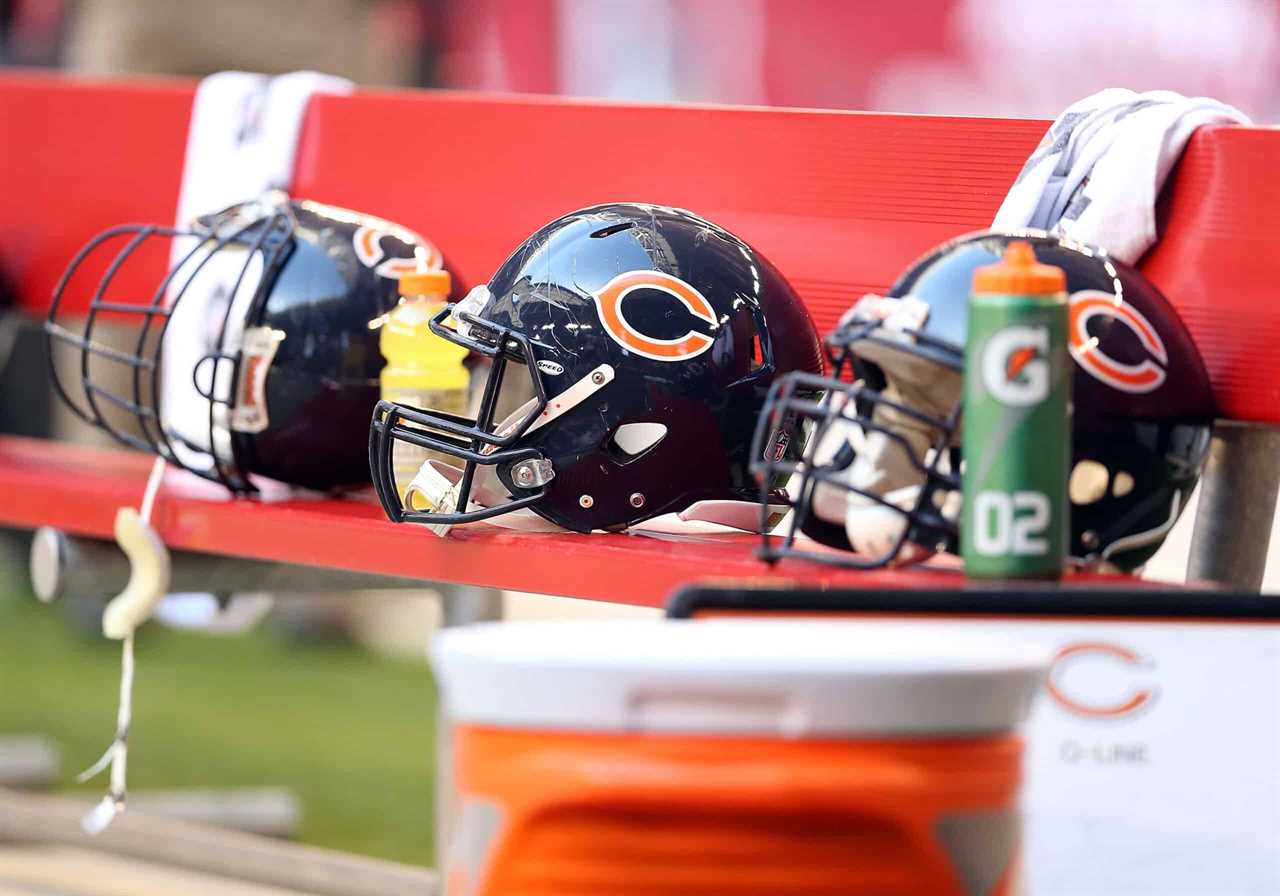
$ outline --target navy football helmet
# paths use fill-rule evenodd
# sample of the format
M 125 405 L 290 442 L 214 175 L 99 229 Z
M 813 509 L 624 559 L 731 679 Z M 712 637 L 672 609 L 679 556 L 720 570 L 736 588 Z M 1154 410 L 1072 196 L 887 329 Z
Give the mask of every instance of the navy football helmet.
M 961 376 L 966 335 L 966 309 L 976 268 L 998 262 L 1010 240 L 1028 239 L 1040 262 L 1062 268 L 1068 278 L 1070 351 L 1074 361 L 1070 533 L 1070 553 L 1081 562 L 1101 561 L 1128 571 L 1140 566 L 1155 552 L 1178 517 L 1198 479 L 1209 445 L 1214 404 L 1205 368 L 1189 334 L 1167 301 L 1143 275 L 1099 249 L 1035 231 L 973 233 L 943 244 L 912 265 L 883 297 L 870 295 L 852 307 L 824 342 L 834 372 L 828 379 L 796 374 L 775 385 L 756 435 L 756 470 L 766 478 L 797 474 L 792 490 L 795 521 L 784 538 L 766 538 L 762 554 L 769 559 L 798 554 L 837 565 L 870 567 L 921 560 L 936 552 L 958 552 L 961 448 Z M 817 427 L 805 456 L 797 461 L 762 452 L 777 421 L 798 417 Z M 796 531 L 836 551 L 805 548 Z
M 441 311 L 431 325 L 433 332 L 492 360 L 476 418 L 382 401 L 374 414 L 368 447 L 374 483 L 390 519 L 446 526 L 531 510 L 544 521 L 572 531 L 616 530 L 705 501 L 747 502 L 750 517 L 762 491 L 749 472 L 751 436 L 769 386 L 780 373 L 822 373 L 822 352 L 811 318 L 785 279 L 760 253 L 724 229 L 686 210 L 642 204 L 608 204 L 573 212 L 541 228 L 509 257 L 489 282 Z M 393 476 L 392 451 L 403 442 L 457 459 L 459 466 L 428 459 L 402 499 Z M 804 442 L 785 420 L 768 439 L 770 449 L 795 460 Z M 505 379 L 534 396 L 504 420 L 494 419 Z
M 274 193 L 177 228 L 127 224 L 102 233 L 79 252 L 57 285 L 46 326 L 55 389 L 77 415 L 126 444 L 150 452 L 240 494 L 254 492 L 253 475 L 315 489 L 333 489 L 368 483 L 365 431 L 379 394 L 378 320 L 398 302 L 398 277 L 405 272 L 442 267 L 440 252 L 416 234 L 382 219 Z M 87 305 L 87 315 L 81 319 L 62 309 Z M 112 324 L 126 325 L 124 345 Z M 88 303 L 67 299 L 88 292 Z

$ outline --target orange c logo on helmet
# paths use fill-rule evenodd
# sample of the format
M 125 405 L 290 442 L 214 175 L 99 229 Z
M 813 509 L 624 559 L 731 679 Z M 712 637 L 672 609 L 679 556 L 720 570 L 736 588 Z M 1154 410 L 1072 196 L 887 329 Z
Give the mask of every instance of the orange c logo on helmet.
M 667 293 L 680 301 L 693 316 L 713 326 L 717 324 L 713 308 L 707 299 L 691 285 L 676 277 L 652 270 L 638 270 L 617 275 L 602 288 L 592 294 L 604 329 L 612 339 L 630 351 L 653 360 L 668 362 L 688 360 L 705 352 L 714 342 L 713 337 L 692 329 L 676 339 L 661 339 L 644 334 L 634 327 L 623 314 L 622 305 L 627 295 L 636 289 L 655 289 Z
M 1091 376 L 1121 391 L 1138 394 L 1150 392 L 1160 387 L 1166 379 L 1167 352 L 1159 333 L 1141 313 L 1112 294 L 1093 290 L 1086 290 L 1072 294 L 1069 301 L 1069 346 L 1072 357 Z M 1151 356 L 1137 364 L 1125 364 L 1102 353 L 1096 338 L 1088 334 L 1088 322 L 1098 315 L 1112 318 L 1129 328 Z
M 437 270 L 443 267 L 443 257 L 434 245 L 417 235 L 395 233 L 373 226 L 365 225 L 358 228 L 353 235 L 353 246 L 359 260 L 367 267 L 375 268 L 375 274 L 391 279 L 398 279 L 405 274 L 423 270 Z M 385 258 L 386 253 L 381 244 L 383 236 L 393 236 L 405 242 L 415 238 L 420 245 L 413 257 L 399 257 Z

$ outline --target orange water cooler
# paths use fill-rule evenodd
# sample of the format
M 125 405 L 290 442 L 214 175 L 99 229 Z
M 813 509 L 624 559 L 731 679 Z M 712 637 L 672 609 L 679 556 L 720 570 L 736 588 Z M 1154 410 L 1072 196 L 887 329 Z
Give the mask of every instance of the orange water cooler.
M 1039 650 L 930 633 L 885 622 L 745 620 L 695 622 L 667 620 L 653 623 L 548 623 L 479 625 L 447 631 L 435 642 L 433 660 L 453 725 L 453 833 L 446 856 L 446 896 L 736 896 L 844 894 L 863 896 L 1009 896 L 1019 892 L 1021 742 L 1016 733 L 1041 682 L 1046 658 Z

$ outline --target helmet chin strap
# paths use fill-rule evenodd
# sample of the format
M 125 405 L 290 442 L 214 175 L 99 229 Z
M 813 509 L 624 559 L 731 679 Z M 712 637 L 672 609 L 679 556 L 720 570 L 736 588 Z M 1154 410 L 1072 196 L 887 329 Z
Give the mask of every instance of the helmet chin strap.
M 453 512 L 458 503 L 458 486 L 464 473 L 461 468 L 435 459 L 428 459 L 423 463 L 406 489 L 404 500 L 407 509 Z M 602 364 L 550 400 L 525 432 L 531 433 L 569 412 L 614 380 L 615 372 L 611 365 Z M 497 506 L 511 499 L 489 466 L 480 466 L 465 511 L 473 511 Z M 543 518 L 529 508 L 519 508 L 485 520 L 492 525 L 524 531 L 567 531 Z M 501 438 L 513 431 L 537 408 L 537 399 L 531 399 L 510 414 L 494 428 L 494 434 Z M 447 536 L 452 525 L 427 523 L 426 527 L 441 538 Z M 487 288 L 476 287 L 460 305 L 488 296 Z M 489 444 L 481 453 L 491 453 L 497 447 Z
M 936 428 L 885 403 L 875 403 L 871 421 L 900 437 L 895 439 L 876 429 L 865 431 L 857 421 L 858 413 L 853 399 L 838 393 L 829 400 L 844 401 L 815 449 L 813 462 L 816 467 L 830 466 L 840 450 L 852 450 L 853 460 L 839 477 L 850 490 L 821 482 L 815 486 L 812 500 L 813 512 L 824 521 L 843 526 L 853 551 L 899 564 L 923 561 L 933 553 L 931 547 L 904 543 L 895 556 L 890 556 L 909 522 L 905 513 L 916 505 L 926 476 L 919 467 L 934 448 L 938 435 Z M 883 322 L 875 331 L 878 340 L 860 340 L 851 347 L 861 360 L 881 368 L 887 381 L 881 397 L 938 419 L 947 419 L 961 396 L 961 372 L 911 350 L 916 341 L 908 330 L 922 325 L 923 317 L 911 298 L 901 300 L 868 295 L 849 313 L 871 314 Z M 868 494 L 877 496 L 893 506 L 874 501 Z
M 463 469 L 433 458 L 423 463 L 406 489 L 403 502 L 408 509 L 453 512 L 457 506 L 459 494 L 458 487 L 463 475 Z M 465 510 L 474 511 L 498 506 L 511 498 L 503 488 L 500 495 L 491 488 L 496 479 L 490 467 L 479 467 Z M 565 530 L 546 520 L 528 508 L 519 508 L 485 520 L 487 524 L 522 531 L 556 532 Z M 425 527 L 439 537 L 447 537 L 453 525 L 427 523 Z
M 869 432 L 848 471 L 848 485 L 878 496 L 905 511 L 916 507 L 926 476 L 917 464 L 925 463 L 936 443 L 938 432 L 923 422 L 890 406 L 879 404 L 873 409 L 873 421 L 900 436 L 902 442 L 876 430 Z M 844 520 L 847 537 L 855 551 L 876 556 L 888 555 L 908 524 L 906 515 L 856 492 L 847 492 Z M 885 398 L 943 419 L 950 414 L 944 403 L 950 395 L 959 400 L 960 374 L 925 359 L 912 358 L 916 372 L 929 372 L 931 382 L 922 384 L 918 378 L 903 379 L 886 369 L 887 384 L 882 393 Z M 899 564 L 920 562 L 933 554 L 932 546 L 904 543 L 892 561 Z M 951 495 L 943 512 L 958 514 L 959 495 Z
M 896 562 L 914 562 L 918 557 L 905 546 L 897 558 L 888 557 L 907 523 L 905 514 L 848 489 L 854 488 L 879 496 L 905 511 L 915 505 L 924 477 L 911 461 L 908 451 L 902 444 L 875 430 L 867 432 L 857 420 L 858 412 L 855 401 L 843 393 L 833 393 L 828 400 L 840 404 L 815 448 L 811 463 L 818 469 L 838 465 L 837 456 L 841 451 L 850 451 L 854 458 L 837 476 L 841 484 L 817 482 L 811 500 L 812 512 L 827 523 L 844 526 L 852 550 L 869 557 L 885 557 Z M 906 415 L 896 414 L 892 421 L 883 415 L 890 409 L 878 404 L 874 412 L 875 420 L 899 432 L 922 457 L 929 446 L 929 437 L 916 420 L 905 430 L 897 425 Z M 883 392 L 886 398 L 900 401 L 891 384 Z
M 879 496 L 904 511 L 910 509 L 918 498 L 923 476 L 912 464 L 904 447 L 881 432 L 873 431 L 865 437 L 863 450 L 859 451 L 848 472 L 846 480 L 850 486 Z M 907 518 L 903 513 L 879 503 L 857 492 L 849 491 L 846 495 L 844 522 L 849 543 L 857 553 L 873 556 L 885 556 L 891 552 L 907 524 Z M 899 556 L 891 559 L 908 562 L 918 558 Z M 914 553 L 909 545 L 904 545 L 900 553 Z
M 842 392 L 831 392 L 824 400 L 832 405 L 832 418 L 826 422 L 808 463 L 816 470 L 839 465 L 838 455 L 843 451 L 852 451 L 855 457 L 862 452 L 865 441 L 863 429 L 857 421 L 858 413 L 855 400 Z M 841 486 L 819 481 L 813 487 L 811 498 L 811 510 L 818 518 L 834 525 L 842 525 L 845 519 L 847 491 Z

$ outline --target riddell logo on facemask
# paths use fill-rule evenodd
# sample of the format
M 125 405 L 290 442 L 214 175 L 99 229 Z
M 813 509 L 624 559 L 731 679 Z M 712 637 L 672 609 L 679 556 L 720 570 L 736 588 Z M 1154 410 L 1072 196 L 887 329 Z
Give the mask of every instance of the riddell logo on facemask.
M 1036 404 L 1048 398 L 1050 380 L 1047 354 L 1049 346 L 1049 335 L 1047 327 L 1015 325 L 997 331 L 987 341 L 981 357 L 981 373 L 984 386 L 996 401 L 1008 406 L 1024 407 Z
M 1130 648 L 1106 642 L 1076 642 L 1060 649 L 1052 662 L 1046 688 L 1053 701 L 1071 714 L 1092 719 L 1121 719 L 1148 707 L 1157 697 L 1158 689 L 1142 680 L 1150 677 L 1152 664 Z
M 694 287 L 678 278 L 654 270 L 639 270 L 618 274 L 593 295 L 599 316 L 606 333 L 616 342 L 631 352 L 656 361 L 673 362 L 692 359 L 709 349 L 714 341 L 713 336 L 690 329 L 683 335 L 673 339 L 663 339 L 642 332 L 623 312 L 624 298 L 638 290 L 655 290 L 666 293 L 680 301 L 691 315 L 713 327 L 717 324 L 713 308 L 708 300 Z

